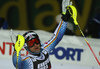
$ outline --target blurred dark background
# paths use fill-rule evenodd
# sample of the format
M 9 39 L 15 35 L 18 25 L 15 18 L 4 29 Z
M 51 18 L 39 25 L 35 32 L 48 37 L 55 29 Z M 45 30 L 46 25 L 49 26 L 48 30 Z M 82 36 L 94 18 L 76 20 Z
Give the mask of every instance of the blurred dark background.
M 53 32 L 57 25 L 57 21 L 56 18 L 60 13 L 61 15 L 62 9 L 62 0 L 0 0 L 0 15 L 1 21 L 0 25 L 1 25 L 0 27 L 4 26 L 6 27 L 1 29 L 6 29 L 23 30 L 43 30 L 51 32 Z M 89 25 L 92 19 L 95 18 L 95 15 L 98 15 L 96 11 L 97 8 L 100 7 L 100 0 L 70 0 L 74 3 L 73 4 L 77 9 L 78 15 L 77 20 L 81 28 L 84 32 L 87 37 L 92 37 L 90 32 L 90 34 L 88 34 L 88 27 L 91 25 Z M 80 36 L 81 34 L 78 28 L 74 25 L 72 20 L 70 20 L 70 24 L 66 33 L 64 34 L 71 35 L 75 35 Z M 2 24 L 5 23 L 4 21 L 7 21 L 6 24 Z M 71 26 L 74 29 L 70 29 Z M 100 19 L 98 16 L 98 20 Z M 95 31 L 97 31 L 96 29 Z M 95 33 L 97 34 L 99 33 Z M 96 36 L 98 35 L 94 35 Z M 99 38 L 98 36 L 97 38 Z M 3 19 L 3 22 L 2 20 Z

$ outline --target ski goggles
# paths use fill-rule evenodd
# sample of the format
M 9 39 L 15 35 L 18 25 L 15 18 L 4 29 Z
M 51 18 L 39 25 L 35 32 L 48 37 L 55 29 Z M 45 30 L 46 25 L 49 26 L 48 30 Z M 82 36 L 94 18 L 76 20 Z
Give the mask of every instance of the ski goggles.
M 34 39 L 28 41 L 27 43 L 29 47 L 33 47 L 35 43 L 36 44 L 40 44 L 40 42 L 38 38 L 34 38 Z

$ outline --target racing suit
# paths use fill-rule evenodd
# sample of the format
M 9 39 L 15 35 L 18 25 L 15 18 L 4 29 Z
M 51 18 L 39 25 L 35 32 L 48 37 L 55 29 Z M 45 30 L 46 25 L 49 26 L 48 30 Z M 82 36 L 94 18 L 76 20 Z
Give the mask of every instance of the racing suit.
M 55 47 L 59 42 L 62 38 L 66 29 L 67 25 L 67 22 L 66 22 L 62 20 L 61 21 L 57 27 L 54 33 L 54 34 L 50 40 L 43 44 L 41 45 L 43 46 L 41 46 L 43 50 L 42 51 L 39 56 L 34 55 L 30 54 L 26 55 L 28 56 L 21 57 L 21 50 L 18 57 L 18 66 L 17 64 L 18 69 L 51 69 L 51 64 L 49 59 L 49 55 L 50 51 L 54 49 Z M 13 63 L 16 68 L 17 59 L 16 52 L 17 51 L 14 51 L 12 61 L 13 59 Z

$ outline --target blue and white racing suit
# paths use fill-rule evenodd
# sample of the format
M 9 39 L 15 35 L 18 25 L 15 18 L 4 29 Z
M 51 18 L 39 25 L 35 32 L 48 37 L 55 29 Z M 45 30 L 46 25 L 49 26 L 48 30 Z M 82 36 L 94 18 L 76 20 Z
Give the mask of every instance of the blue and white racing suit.
M 43 49 L 41 53 L 40 52 L 40 56 L 33 55 L 29 54 L 27 56 L 23 57 L 21 57 L 21 51 L 20 51 L 18 59 L 18 66 L 17 64 L 18 69 L 51 69 L 51 64 L 49 59 L 49 55 L 50 51 L 54 49 L 55 47 L 59 42 L 62 38 L 66 29 L 67 25 L 67 22 L 65 22 L 62 20 L 59 24 L 54 33 L 54 34 L 51 39 L 47 42 L 43 44 L 42 45 Z M 17 59 L 16 52 L 17 51 L 14 51 L 13 56 L 12 60 L 13 58 L 13 63 L 16 68 Z

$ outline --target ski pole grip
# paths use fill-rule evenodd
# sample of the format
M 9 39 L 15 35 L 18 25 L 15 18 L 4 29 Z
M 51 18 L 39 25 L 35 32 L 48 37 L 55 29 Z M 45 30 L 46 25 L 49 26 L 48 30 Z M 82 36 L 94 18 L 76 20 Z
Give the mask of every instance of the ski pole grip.
M 19 53 L 23 46 L 25 41 L 24 37 L 21 35 L 17 35 L 17 37 L 15 45 L 15 49 L 17 53 L 17 56 L 19 56 Z

